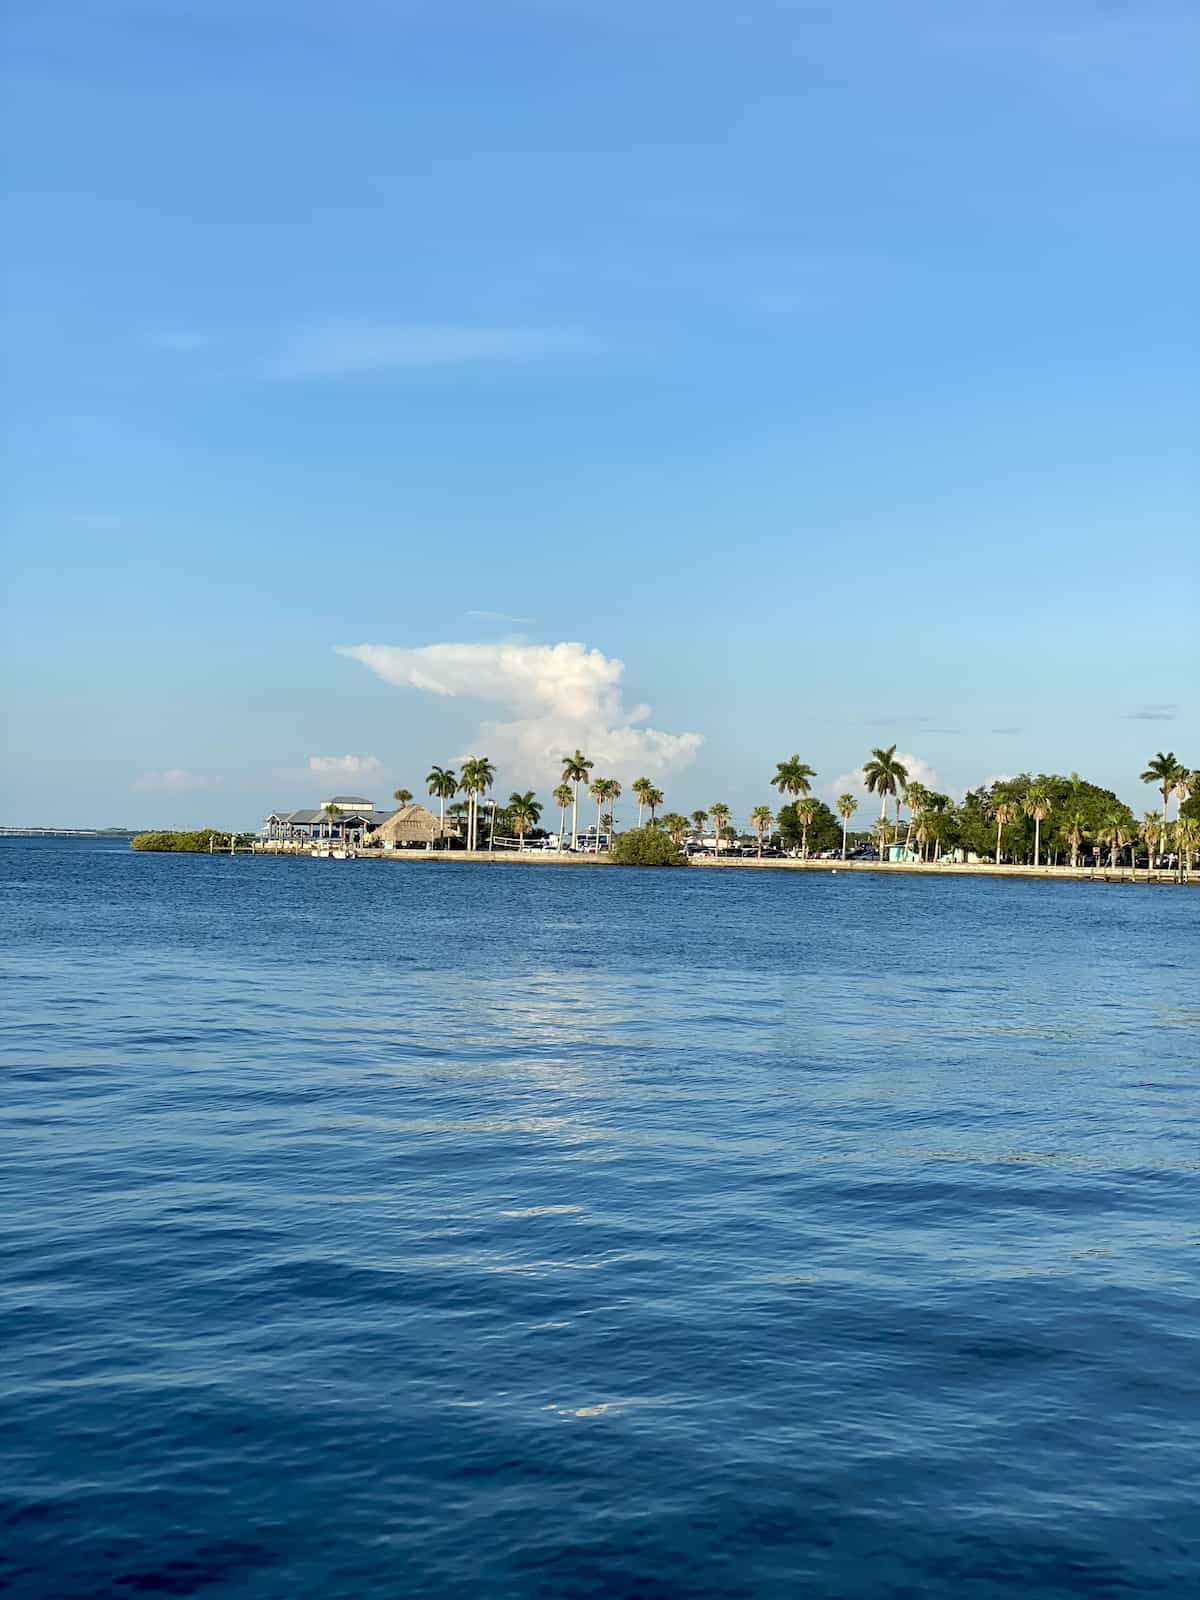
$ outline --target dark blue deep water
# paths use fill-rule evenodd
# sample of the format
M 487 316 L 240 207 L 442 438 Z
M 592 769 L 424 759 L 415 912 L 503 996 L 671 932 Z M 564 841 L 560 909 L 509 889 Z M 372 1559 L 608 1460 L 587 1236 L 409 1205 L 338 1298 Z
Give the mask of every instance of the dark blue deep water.
M 7 955 L 0 1116 L 0 1584 L 12 1596 L 415 1597 L 924 1597 L 1194 1595 L 1200 1586 L 1200 890 L 1018 881 L 152 857 L 97 843 L 6 841 L 0 848 Z

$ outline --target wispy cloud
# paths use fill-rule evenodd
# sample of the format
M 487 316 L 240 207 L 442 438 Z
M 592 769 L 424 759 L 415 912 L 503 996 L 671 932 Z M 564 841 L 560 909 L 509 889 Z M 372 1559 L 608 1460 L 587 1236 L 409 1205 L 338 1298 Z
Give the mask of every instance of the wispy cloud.
M 198 329 L 150 330 L 136 340 L 142 350 L 189 364 L 189 369 L 209 377 L 279 380 L 333 378 L 393 370 L 442 368 L 484 364 L 535 363 L 596 354 L 605 347 L 600 339 L 574 328 L 409 323 L 383 320 L 342 318 L 306 321 L 241 335 Z
M 1179 706 L 1175 703 L 1152 703 L 1144 705 L 1124 714 L 1124 720 L 1153 721 L 1168 721 L 1173 720 L 1178 716 Z
M 577 333 L 547 328 L 509 328 L 445 325 L 413 325 L 384 322 L 343 320 L 303 324 L 281 334 L 267 361 L 267 374 L 282 377 L 334 376 L 385 369 L 456 366 L 481 363 L 537 361 L 576 353 L 589 343 Z
M 990 728 L 991 734 L 1004 736 L 1015 735 L 1021 731 L 1019 727 L 1014 725 L 1003 725 Z
M 223 341 L 219 335 L 195 329 L 175 328 L 147 329 L 137 339 L 138 346 L 147 352 L 168 355 L 193 355 L 209 353 L 221 347 Z
M 703 740 L 698 733 L 670 734 L 645 725 L 651 711 L 647 705 L 626 706 L 622 686 L 625 663 L 575 641 L 552 644 L 477 644 L 450 642 L 415 648 L 368 644 L 340 647 L 337 652 L 364 665 L 386 682 L 448 697 L 467 697 L 504 707 L 506 720 L 486 720 L 480 724 L 476 745 L 517 781 L 544 782 L 559 780 L 564 755 L 580 747 L 596 764 L 596 773 L 627 781 L 639 775 L 661 773 L 690 764 Z
M 1200 64 L 1200 21 L 1194 5 L 1174 0 L 1141 0 L 1135 5 L 1099 5 L 1090 0 L 1038 0 L 1037 4 L 1012 4 L 1010 0 L 984 0 L 970 7 L 954 5 L 932 13 L 928 39 L 962 54 L 986 55 L 990 64 L 1034 78 L 1081 103 L 1090 104 L 1103 113 L 1174 125 L 1195 125 L 1200 105 L 1195 93 L 1196 72 Z
M 376 756 L 347 754 L 342 756 L 309 756 L 306 770 L 311 774 L 323 778 L 354 778 L 373 777 L 382 772 L 382 762 Z
M 176 768 L 159 771 L 149 771 L 138 776 L 131 786 L 133 792 L 180 794 L 221 788 L 223 782 L 221 778 L 201 775 L 182 768 Z
M 473 609 L 464 613 L 467 617 L 476 620 L 517 624 L 530 623 L 533 619 L 528 617 L 512 615 L 498 611 L 482 609 Z

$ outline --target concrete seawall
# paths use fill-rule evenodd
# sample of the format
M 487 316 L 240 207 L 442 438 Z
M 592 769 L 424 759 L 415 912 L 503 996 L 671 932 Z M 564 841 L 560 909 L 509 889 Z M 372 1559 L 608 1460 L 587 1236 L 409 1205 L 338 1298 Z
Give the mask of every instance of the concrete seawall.
M 1062 881 L 1091 881 L 1099 883 L 1158 883 L 1189 886 L 1200 882 L 1200 873 L 1185 874 L 1182 878 L 1173 871 L 1131 872 L 1131 868 L 1091 868 L 1063 866 L 996 865 L 992 863 L 908 863 L 868 861 L 765 859 L 734 857 L 692 857 L 687 864 L 692 869 L 726 871 L 732 870 L 843 873 L 880 873 L 899 875 L 1014 877 Z M 536 864 L 588 868 L 607 868 L 614 865 L 608 856 L 540 851 L 435 851 L 401 849 L 393 851 L 358 850 L 357 859 L 430 866 L 480 862 L 517 865 Z M 309 857 L 309 847 L 282 849 L 260 844 L 255 847 L 256 854 Z
M 755 858 L 718 859 L 714 857 L 692 858 L 689 865 L 709 869 L 774 869 L 847 873 L 864 872 L 904 875 L 1011 877 L 1076 881 L 1158 883 L 1174 884 L 1200 881 L 1200 875 L 1192 873 L 1181 878 L 1173 871 L 1157 871 L 1152 874 L 1143 869 L 1134 873 L 1129 867 L 1107 868 L 1072 867 L 1068 865 L 1040 866 L 985 863 L 916 863 L 828 860 L 759 860 Z

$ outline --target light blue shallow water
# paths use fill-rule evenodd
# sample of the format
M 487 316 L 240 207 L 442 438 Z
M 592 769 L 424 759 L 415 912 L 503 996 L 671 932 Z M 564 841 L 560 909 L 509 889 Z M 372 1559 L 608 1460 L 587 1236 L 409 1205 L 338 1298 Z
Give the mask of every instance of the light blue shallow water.
M 0 845 L 8 1011 L 0 1070 L 0 1584 L 13 1596 L 199 1595 L 228 1597 L 941 1596 L 1188 1595 L 1200 1589 L 1200 891 L 982 880 L 142 857 L 113 844 L 7 841 Z

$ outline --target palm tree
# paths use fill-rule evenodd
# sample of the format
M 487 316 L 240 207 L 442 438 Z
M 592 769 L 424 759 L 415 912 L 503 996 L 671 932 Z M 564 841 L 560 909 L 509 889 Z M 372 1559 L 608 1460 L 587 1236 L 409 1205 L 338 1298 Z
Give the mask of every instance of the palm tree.
M 459 784 L 460 790 L 467 795 L 467 850 L 472 851 L 476 848 L 477 838 L 477 811 L 479 784 L 475 758 L 470 758 L 462 764 Z
M 1110 868 L 1116 869 L 1118 852 L 1128 842 L 1132 832 L 1130 815 L 1122 809 L 1110 811 L 1105 818 L 1099 833 L 1100 840 L 1110 844 Z
M 929 831 L 932 847 L 926 858 L 935 862 L 940 860 L 943 845 L 950 833 L 951 823 L 950 813 L 954 810 L 948 795 L 932 792 L 925 816 Z
M 466 830 L 466 849 L 473 852 L 475 845 L 475 822 L 476 794 L 475 783 L 476 775 L 474 758 L 468 758 L 462 765 L 458 788 L 467 797 Z
M 817 804 L 814 799 L 806 797 L 795 802 L 793 810 L 802 830 L 802 859 L 808 859 L 808 832 L 816 816 Z
M 478 797 L 491 788 L 495 777 L 495 770 L 488 757 L 475 757 L 464 763 L 459 786 L 468 795 L 470 806 L 468 829 L 468 848 L 474 850 L 478 848 Z
M 570 786 L 564 782 L 559 784 L 553 791 L 552 798 L 560 811 L 560 824 L 558 833 L 560 848 L 565 830 L 565 821 L 566 811 L 572 801 L 572 792 Z
M 442 845 L 446 849 L 445 812 L 446 800 L 452 799 L 458 788 L 457 778 L 453 770 L 435 765 L 426 777 L 427 791 L 430 796 L 439 798 L 439 822 Z
M 858 806 L 858 802 L 852 794 L 847 793 L 840 796 L 836 803 L 836 808 L 843 821 L 843 837 L 841 854 L 842 859 L 846 859 L 849 821 Z
M 644 808 L 646 804 L 646 795 L 653 787 L 650 779 L 644 776 L 635 779 L 631 786 L 631 792 L 638 800 L 638 828 L 642 826 Z
M 610 838 L 610 846 L 616 831 L 615 802 L 620 799 L 623 791 L 620 782 L 614 778 L 609 780 L 610 790 L 607 798 L 612 808 L 613 813 L 610 818 L 607 827 Z
M 399 807 L 406 806 L 412 802 L 413 798 L 412 792 L 404 788 L 401 788 L 394 791 L 393 797 Z
M 659 788 L 651 786 L 645 794 L 645 803 L 651 814 L 651 821 L 653 822 L 658 808 L 665 803 L 665 796 L 663 791 Z
M 1040 825 L 1050 813 L 1053 804 L 1051 794 L 1046 784 L 1039 780 L 1030 785 L 1024 797 L 1023 808 L 1026 814 L 1035 821 L 1035 844 L 1034 867 L 1038 867 L 1040 863 Z
M 758 838 L 757 854 L 760 860 L 762 856 L 764 835 L 769 832 L 772 825 L 773 819 L 771 808 L 766 805 L 759 805 L 751 810 L 750 819 Z
M 1136 853 L 1133 847 L 1138 835 L 1138 827 L 1136 818 L 1129 808 L 1122 806 L 1120 810 L 1120 836 L 1117 842 L 1119 848 L 1130 847 L 1130 863 L 1133 874 L 1136 879 Z
M 885 853 L 891 841 L 891 830 L 884 813 L 873 826 L 872 831 L 877 843 L 880 861 L 884 859 Z
M 926 847 L 936 838 L 938 821 L 936 812 L 930 809 L 923 809 L 916 815 L 914 833 L 918 848 L 919 860 L 923 862 L 926 858 Z
M 1077 868 L 1079 848 L 1084 838 L 1087 827 L 1087 820 L 1082 810 L 1076 807 L 1064 819 L 1063 823 L 1065 836 L 1071 848 L 1071 868 Z
M 1178 817 L 1174 825 L 1174 843 L 1186 873 L 1191 874 L 1195 852 L 1200 846 L 1200 821 L 1192 817 Z
M 1005 825 L 1015 814 L 1018 808 L 1016 800 L 1003 791 L 996 791 L 993 796 L 991 807 L 991 813 L 997 825 L 995 864 L 1000 865 L 1002 832 Z
M 708 813 L 703 810 L 695 810 L 690 815 L 690 821 L 694 827 L 702 836 L 708 820 Z
M 607 795 L 606 782 L 603 778 L 597 778 L 590 783 L 589 791 L 597 804 L 597 817 L 595 847 L 596 853 L 599 854 L 600 812 Z
M 720 854 L 722 837 L 725 826 L 730 816 L 730 808 L 725 803 L 717 802 L 709 807 L 708 815 L 712 818 L 716 841 L 716 854 Z
M 573 755 L 563 758 L 563 768 L 562 779 L 564 784 L 569 784 L 573 787 L 572 808 L 572 849 L 576 849 L 578 841 L 577 818 L 579 789 L 581 784 L 587 782 L 594 763 L 588 759 L 577 749 Z
M 523 793 L 513 792 L 508 803 L 508 813 L 519 842 L 523 845 L 524 836 L 531 829 L 536 826 L 540 820 L 543 808 L 536 799 L 533 790 Z
M 881 820 L 885 818 L 888 795 L 896 797 L 897 827 L 899 820 L 899 795 L 901 787 L 908 781 L 908 771 L 904 764 L 895 758 L 896 744 L 886 749 L 874 749 L 870 759 L 863 768 L 864 783 L 869 792 L 879 793 L 881 798 Z M 881 844 L 880 859 L 884 859 Z
M 778 763 L 776 773 L 771 781 L 771 785 L 794 800 L 811 792 L 810 779 L 816 776 L 815 769 L 800 760 L 798 754 L 793 754 L 788 760 Z
M 622 795 L 622 787 L 619 781 L 614 778 L 605 780 L 606 789 L 603 798 L 608 805 L 613 808 L 603 819 L 604 827 L 609 839 L 609 849 L 611 849 L 616 830 L 615 803 Z
M 1146 769 L 1141 775 L 1141 781 L 1158 785 L 1162 798 L 1162 822 L 1166 824 L 1168 799 L 1182 776 L 1186 776 L 1186 771 L 1176 759 L 1174 752 L 1163 753 L 1159 752 L 1149 761 Z
M 1178 770 L 1174 787 L 1174 792 L 1177 803 L 1177 821 L 1181 814 L 1182 806 L 1191 794 L 1200 790 L 1200 773 L 1188 770 L 1181 765 Z
M 671 812 L 665 815 L 661 820 L 660 825 L 667 833 L 677 848 L 681 846 L 686 838 L 689 830 L 689 822 L 688 818 L 678 813 Z
M 333 835 L 333 826 L 335 821 L 341 814 L 341 809 L 335 802 L 327 802 L 321 808 L 327 819 L 328 838 L 332 841 Z
M 910 847 L 916 818 L 918 814 L 928 806 L 931 796 L 931 791 L 917 781 L 904 783 L 903 792 L 903 800 L 910 813 L 905 846 L 907 852 Z
M 1148 873 L 1155 871 L 1157 853 L 1159 846 L 1164 840 L 1167 827 L 1155 813 L 1147 813 L 1144 817 L 1139 831 L 1142 839 L 1146 844 L 1148 853 Z
M 601 817 L 602 806 L 606 803 L 615 801 L 621 794 L 621 785 L 614 779 L 598 778 L 590 784 L 590 792 L 597 804 L 596 853 L 600 851 Z M 611 831 L 609 838 L 611 848 Z

